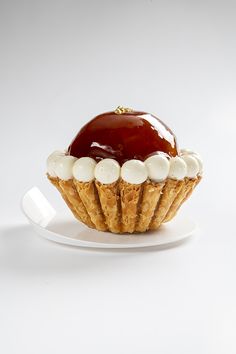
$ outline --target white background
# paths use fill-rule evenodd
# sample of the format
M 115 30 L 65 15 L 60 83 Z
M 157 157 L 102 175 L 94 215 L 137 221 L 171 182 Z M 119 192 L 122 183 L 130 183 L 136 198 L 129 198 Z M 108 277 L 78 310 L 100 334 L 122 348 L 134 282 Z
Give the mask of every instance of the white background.
M 1 189 L 0 206 L 1 210 L 0 259 L 0 352 L 6 354 L 98 353 L 129 354 L 150 353 L 173 354 L 236 354 L 236 299 L 235 273 L 236 267 L 235 194 L 236 66 L 236 1 L 49 1 L 0 1 L 0 79 L 0 113 Z M 63 207 L 59 196 L 45 178 L 45 161 L 50 151 L 66 148 L 82 124 L 100 112 L 114 109 L 118 104 L 154 113 L 167 123 L 177 135 L 180 146 L 194 149 L 202 155 L 205 168 L 204 180 L 181 212 L 193 216 L 200 226 L 193 239 L 180 247 L 161 251 L 95 252 L 63 247 L 41 239 L 33 233 L 19 210 L 20 197 L 31 186 L 38 185 L 52 202 Z

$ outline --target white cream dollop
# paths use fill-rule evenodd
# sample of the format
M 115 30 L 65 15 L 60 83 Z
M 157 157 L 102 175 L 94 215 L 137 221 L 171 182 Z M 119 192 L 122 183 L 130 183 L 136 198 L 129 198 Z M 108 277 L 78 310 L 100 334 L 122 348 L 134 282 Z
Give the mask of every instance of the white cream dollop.
M 180 150 L 180 154 L 183 158 L 183 156 L 188 155 L 193 156 L 197 161 L 199 166 L 199 170 L 198 173 L 201 174 L 203 173 L 203 163 L 201 158 L 199 154 L 189 149 L 182 149 Z
M 199 169 L 199 174 L 202 175 L 203 171 L 203 164 L 202 160 L 199 155 L 194 153 L 192 156 L 194 156 L 194 158 L 198 161 Z
M 63 180 L 68 180 L 73 178 L 72 169 L 74 164 L 77 159 L 78 158 L 69 155 L 65 155 L 60 157 L 56 160 L 55 167 L 55 172 L 57 176 L 58 177 Z
M 82 182 L 88 182 L 92 181 L 95 177 L 94 172 L 96 165 L 96 161 L 93 159 L 89 157 L 81 157 L 83 158 L 79 158 L 74 164 L 72 169 L 72 173 L 75 179 Z
M 172 179 L 180 180 L 184 179 L 185 176 L 186 178 L 187 170 L 187 166 L 185 162 L 182 158 L 177 156 L 170 159 L 170 167 L 168 177 Z
M 193 150 L 187 149 L 181 149 L 180 151 L 180 155 L 190 155 L 195 154 Z
M 160 182 L 166 179 L 168 175 L 170 166 L 169 163 L 168 159 L 163 155 L 153 155 L 145 160 L 145 164 L 147 169 L 149 178 L 154 181 L 156 182 Z
M 181 180 L 185 177 L 192 178 L 202 174 L 203 168 L 203 164 L 199 155 L 193 151 L 188 149 L 182 149 L 180 152 L 180 156 L 173 157 L 169 159 L 162 154 L 154 155 L 148 158 L 144 162 L 135 159 L 125 162 L 121 168 L 119 164 L 116 160 L 107 158 L 102 160 L 98 163 L 93 159 L 88 157 L 77 158 L 66 154 L 62 151 L 54 151 L 47 159 L 47 172 L 52 177 L 58 177 L 64 180 L 68 180 L 74 177 L 76 179 L 82 182 L 87 182 L 91 181 L 95 178 L 100 182 L 104 184 L 109 184 L 118 180 L 121 174 L 122 179 L 131 184 L 142 184 L 148 177 L 155 182 L 160 182 L 164 180 L 168 177 L 177 180 Z
M 191 178 L 195 178 L 199 172 L 199 164 L 197 160 L 194 155 L 183 155 L 182 158 L 185 162 L 187 166 L 187 170 L 186 177 Z
M 122 166 L 121 171 L 121 176 L 123 180 L 129 183 L 134 184 L 140 184 L 144 182 L 148 177 L 148 174 L 147 169 L 144 162 L 137 160 L 133 159 L 133 160 L 126 161 Z
M 115 160 L 107 158 L 98 162 L 96 166 L 94 171 L 95 177 L 100 183 L 106 184 L 110 184 L 115 182 L 119 179 L 120 175 L 120 167 L 119 163 Z
M 65 153 L 61 151 L 57 150 L 48 156 L 46 163 L 47 165 L 47 170 L 48 174 L 52 177 L 57 177 L 56 172 L 55 174 L 55 169 L 56 161 L 61 157 L 65 155 Z

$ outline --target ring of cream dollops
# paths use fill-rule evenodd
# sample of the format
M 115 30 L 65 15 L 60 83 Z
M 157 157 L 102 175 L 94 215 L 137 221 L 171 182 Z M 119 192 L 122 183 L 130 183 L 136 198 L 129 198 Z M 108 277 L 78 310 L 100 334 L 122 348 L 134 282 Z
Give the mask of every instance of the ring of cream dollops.
M 199 155 L 189 150 L 181 150 L 179 156 L 167 158 L 164 154 L 157 154 L 147 158 L 143 163 L 142 161 L 133 159 L 126 162 L 120 167 L 119 163 L 112 159 L 103 159 L 97 163 L 95 160 L 89 157 L 83 157 L 78 159 L 72 156 L 66 155 L 65 152 L 55 151 L 47 158 L 47 172 L 52 177 L 58 177 L 63 180 L 68 180 L 74 178 L 79 181 L 84 182 L 89 182 L 95 179 L 103 184 L 108 184 L 116 182 L 120 177 L 125 181 L 132 184 L 140 184 L 149 179 L 155 182 L 159 182 L 163 181 L 167 178 L 178 180 L 182 180 L 186 177 L 190 178 L 194 178 L 202 174 L 203 168 L 202 160 Z

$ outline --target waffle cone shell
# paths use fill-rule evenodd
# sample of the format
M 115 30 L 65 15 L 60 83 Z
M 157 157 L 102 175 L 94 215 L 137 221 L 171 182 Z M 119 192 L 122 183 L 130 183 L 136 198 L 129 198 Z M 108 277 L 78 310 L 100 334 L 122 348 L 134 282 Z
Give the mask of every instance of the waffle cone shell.
M 142 196 L 139 211 L 139 217 L 137 218 L 136 231 L 139 232 L 144 232 L 149 229 L 149 225 L 150 225 L 154 216 L 155 210 L 156 212 L 156 207 L 162 195 L 162 190 L 165 184 L 164 182 L 159 183 L 155 183 L 150 181 L 146 181 L 143 185 Z
M 130 184 L 121 179 L 115 183 L 109 184 L 103 184 L 97 181 L 85 182 L 80 182 L 74 179 L 67 181 L 48 176 L 51 183 L 58 189 L 69 208 L 77 219 L 91 228 L 94 228 L 100 231 L 109 231 L 115 233 L 135 233 L 158 229 L 162 223 L 169 221 L 175 216 L 181 206 L 189 197 L 201 179 L 201 176 L 194 179 L 185 178 L 182 182 L 170 179 L 157 183 L 148 180 L 141 184 Z
M 75 186 L 72 180 L 65 181 L 58 178 L 55 178 L 48 175 L 48 178 L 52 184 L 56 187 L 62 196 L 64 200 L 76 218 L 88 226 L 92 228 L 96 227 L 95 226 L 92 222 L 82 201 L 76 190 Z
M 96 229 L 100 231 L 104 231 L 108 230 L 105 219 L 105 217 L 102 210 L 100 201 L 96 187 L 95 183 L 94 181 L 90 182 L 80 182 L 76 180 L 71 180 L 71 182 L 75 187 L 80 198 L 92 222 L 95 226 Z
M 120 233 L 122 232 L 121 227 L 121 219 L 120 221 L 121 210 L 119 201 L 120 199 L 119 182 L 115 182 L 111 184 L 105 185 L 97 181 L 95 183 L 97 190 L 101 206 L 102 211 L 104 215 L 105 220 L 108 230 L 109 230 L 114 233 Z
M 149 227 L 152 230 L 159 228 L 172 204 L 177 196 L 182 187 L 184 183 L 184 181 L 179 181 L 171 179 L 167 179 L 161 196 L 157 204 L 156 209 L 154 213 L 154 215 Z
M 179 209 L 184 202 L 188 199 L 199 182 L 200 182 L 201 178 L 199 175 L 198 177 L 193 179 L 185 178 L 183 185 L 173 202 L 168 211 L 163 221 L 163 222 L 167 222 L 171 220 L 176 214 Z

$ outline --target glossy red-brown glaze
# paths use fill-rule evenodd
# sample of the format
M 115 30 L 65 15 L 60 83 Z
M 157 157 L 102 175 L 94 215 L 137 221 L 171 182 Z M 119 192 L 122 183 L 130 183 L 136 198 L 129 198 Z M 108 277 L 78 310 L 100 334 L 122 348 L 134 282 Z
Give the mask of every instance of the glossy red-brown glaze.
M 163 122 L 153 115 L 143 112 L 133 112 L 118 114 L 114 112 L 109 112 L 99 115 L 86 124 L 79 132 L 67 150 L 69 154 L 78 158 L 86 156 L 99 160 L 105 158 L 112 158 L 118 161 L 121 165 L 126 161 L 132 159 L 138 159 L 143 161 L 149 156 L 160 151 L 175 157 L 178 153 L 175 136 L 167 126 Z

